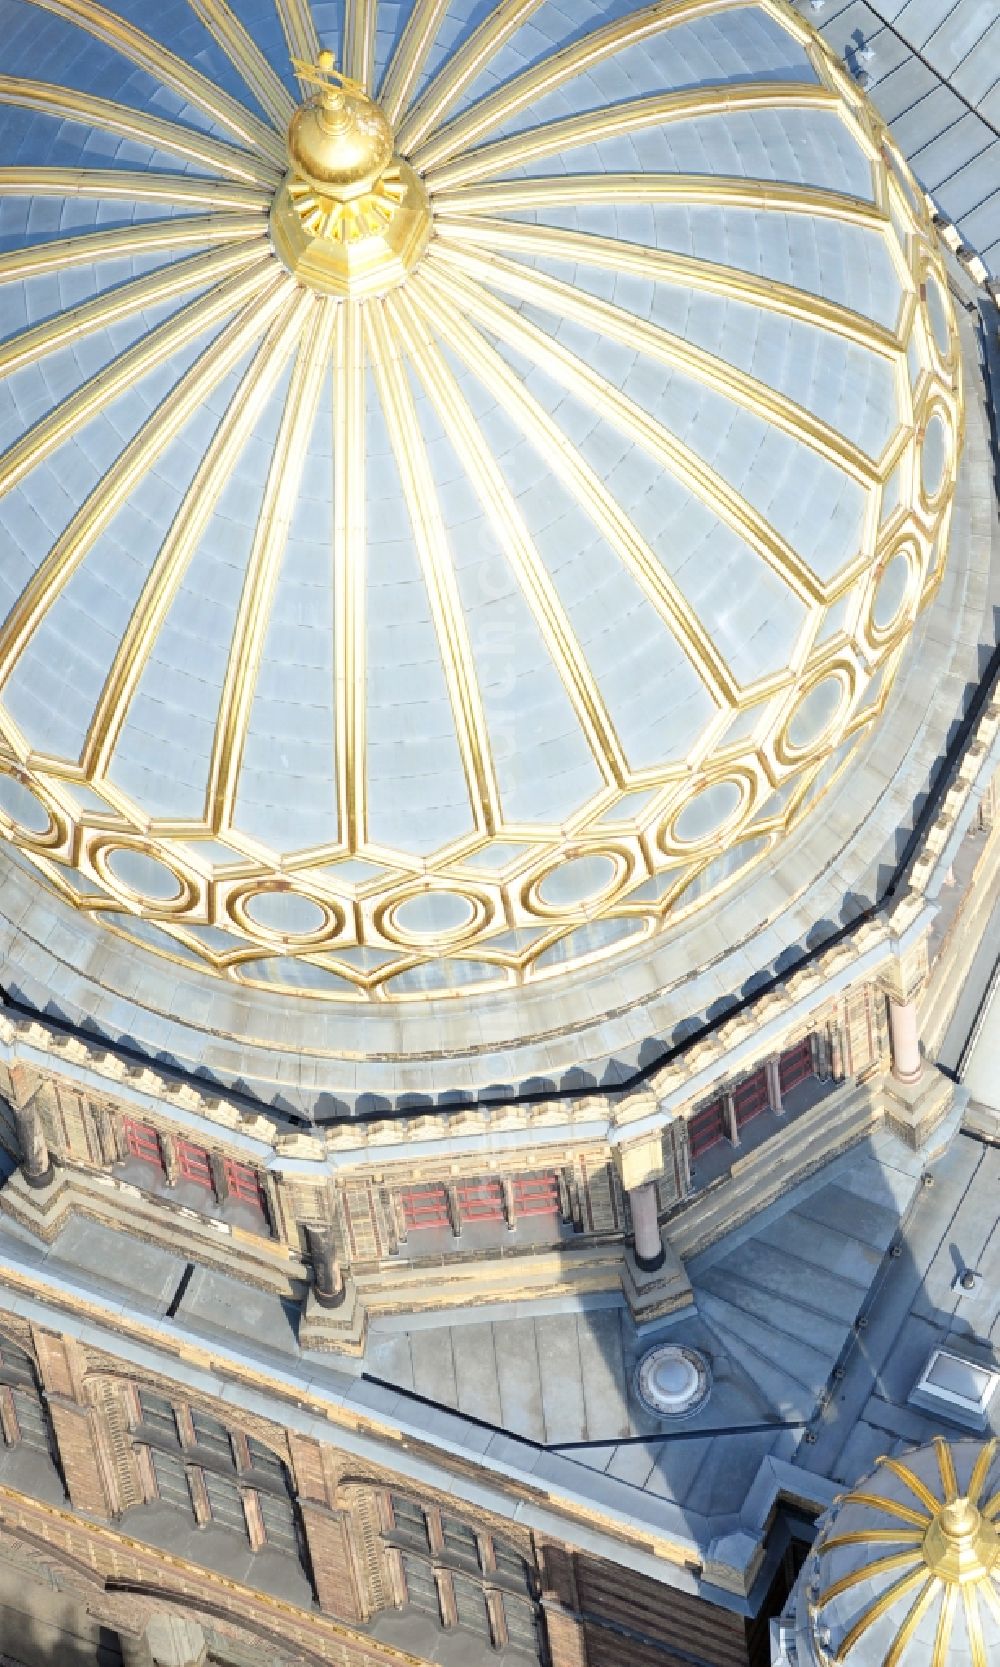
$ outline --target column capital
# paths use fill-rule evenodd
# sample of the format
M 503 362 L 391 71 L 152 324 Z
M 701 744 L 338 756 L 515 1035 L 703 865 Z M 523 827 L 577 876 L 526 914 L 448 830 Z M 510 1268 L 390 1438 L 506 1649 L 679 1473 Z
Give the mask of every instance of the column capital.
M 664 1166 L 662 1132 L 615 1148 L 614 1155 L 623 1186 L 627 1191 L 631 1191 L 647 1183 L 656 1181 L 662 1175 Z
M 926 980 L 928 972 L 928 938 L 925 933 L 917 942 L 902 952 L 895 944 L 893 955 L 878 969 L 877 982 L 884 993 L 892 1000 L 904 1005 L 918 997 Z

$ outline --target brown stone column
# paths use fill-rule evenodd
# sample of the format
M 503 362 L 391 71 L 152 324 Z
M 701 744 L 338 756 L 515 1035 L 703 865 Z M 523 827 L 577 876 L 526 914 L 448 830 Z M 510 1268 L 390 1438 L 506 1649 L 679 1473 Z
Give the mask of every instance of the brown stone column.
M 778 1057 L 772 1057 L 766 1063 L 766 1071 L 769 1103 L 772 1111 L 777 1115 L 781 1115 L 784 1111 L 780 1075 L 780 1062 Z
M 633 1226 L 635 1261 L 644 1272 L 653 1272 L 664 1266 L 665 1252 L 661 1239 L 657 1217 L 656 1185 L 651 1181 L 631 1189 L 628 1194 Z
M 894 1077 L 903 1084 L 910 1085 L 917 1083 L 923 1075 L 924 1063 L 920 1050 L 919 1025 L 916 999 L 901 1002 L 889 997 L 889 1023 Z
M 588 1667 L 589 1660 L 583 1623 L 578 1617 L 546 1599 L 543 1606 L 552 1667 Z
M 324 1308 L 336 1308 L 342 1304 L 345 1294 L 345 1283 L 336 1252 L 336 1244 L 333 1230 L 328 1227 L 306 1226 L 307 1245 L 314 1272 L 314 1294 L 317 1302 Z
M 13 1108 L 18 1138 L 22 1152 L 24 1177 L 30 1186 L 40 1188 L 49 1184 L 53 1175 L 53 1169 L 41 1118 L 35 1102 L 33 1098 L 22 1106 Z
M 351 1549 L 349 1524 L 343 1512 L 300 1498 L 299 1505 L 308 1546 L 317 1598 L 322 1612 L 356 1625 L 364 1619 L 356 1579 Z

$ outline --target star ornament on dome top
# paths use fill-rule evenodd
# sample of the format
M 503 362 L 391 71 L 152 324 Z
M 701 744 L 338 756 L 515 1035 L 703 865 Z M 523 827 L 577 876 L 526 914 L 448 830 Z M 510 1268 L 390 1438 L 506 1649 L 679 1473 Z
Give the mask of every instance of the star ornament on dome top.
M 368 97 L 366 88 L 360 81 L 348 76 L 337 67 L 335 54 L 330 49 L 322 49 L 314 61 L 292 56 L 290 60 L 299 80 L 316 85 L 320 89 L 351 93 L 363 98 Z

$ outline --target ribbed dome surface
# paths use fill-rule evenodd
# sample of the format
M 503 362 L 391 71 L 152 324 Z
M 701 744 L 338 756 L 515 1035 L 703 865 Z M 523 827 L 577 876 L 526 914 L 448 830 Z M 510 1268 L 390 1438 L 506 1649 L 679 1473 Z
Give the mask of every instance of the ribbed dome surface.
M 939 1439 L 898 1459 L 882 1459 L 877 1471 L 841 1498 L 826 1519 L 803 1575 L 804 1589 L 799 1611 L 799 1658 L 802 1666 L 885 1667 L 991 1667 L 1000 1657 L 1000 1462 L 996 1441 Z
M 871 108 L 812 33 L 785 5 L 507 0 L 324 4 L 295 0 L 160 0 L 0 0 L 0 329 L 0 827 L 52 886 L 117 932 L 240 981 L 353 1000 L 402 998 L 547 976 L 635 941 L 726 884 L 814 803 L 882 706 L 918 609 L 940 580 L 962 423 L 957 340 L 943 272 L 921 196 Z M 379 103 L 430 207 L 430 239 L 390 288 L 343 301 L 294 275 L 271 225 L 288 167 L 285 134 L 321 46 Z

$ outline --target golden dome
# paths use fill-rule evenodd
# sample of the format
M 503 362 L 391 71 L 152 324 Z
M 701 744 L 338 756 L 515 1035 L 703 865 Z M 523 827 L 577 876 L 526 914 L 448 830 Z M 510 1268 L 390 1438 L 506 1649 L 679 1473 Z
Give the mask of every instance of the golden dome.
M 993 1667 L 1000 1645 L 1000 1471 L 997 1440 L 949 1442 L 938 1436 L 931 1445 L 911 1452 L 905 1460 L 883 1458 L 874 1474 L 837 1500 L 818 1539 L 806 1571 L 810 1646 L 818 1662 L 855 1667 L 944 1667 L 961 1662 L 964 1667 Z
M 396 50 L 380 75 L 371 7 L 347 6 L 343 78 L 333 75 L 305 5 L 280 8 L 299 73 L 243 26 L 214 24 L 218 83 L 183 59 L 192 24 L 183 0 L 159 0 L 156 38 L 92 0 L 38 20 L 31 50 L 46 62 L 46 31 L 86 30 L 103 44 L 100 86 L 10 83 L 0 122 L 32 112 L 13 189 L 68 204 L 60 234 L 37 241 L 26 213 L 0 256 L 13 333 L 1 344 L 0 831 L 67 904 L 121 936 L 235 983 L 357 1003 L 500 992 L 634 949 L 768 858 L 819 800 L 883 710 L 918 616 L 942 581 L 963 426 L 959 337 L 927 205 L 881 120 L 811 28 L 783 5 L 666 7 L 657 22 L 639 0 L 540 57 L 500 5 L 458 43 L 437 40 L 441 8 L 403 4 Z M 645 68 L 631 98 L 601 100 L 600 75 L 627 73 L 638 42 Z M 691 35 L 717 80 L 685 74 L 680 44 Z M 488 91 L 481 81 L 499 50 L 524 67 Z M 106 169 L 109 130 L 131 148 Z M 65 73 L 92 73 L 84 51 Z M 34 283 L 54 290 L 39 313 Z

